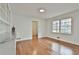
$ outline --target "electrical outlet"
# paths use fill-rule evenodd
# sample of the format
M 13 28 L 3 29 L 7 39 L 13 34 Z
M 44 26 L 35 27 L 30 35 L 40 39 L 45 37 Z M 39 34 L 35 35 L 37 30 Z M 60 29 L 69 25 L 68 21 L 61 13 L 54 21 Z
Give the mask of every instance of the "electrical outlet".
M 58 40 L 60 37 L 57 37 Z

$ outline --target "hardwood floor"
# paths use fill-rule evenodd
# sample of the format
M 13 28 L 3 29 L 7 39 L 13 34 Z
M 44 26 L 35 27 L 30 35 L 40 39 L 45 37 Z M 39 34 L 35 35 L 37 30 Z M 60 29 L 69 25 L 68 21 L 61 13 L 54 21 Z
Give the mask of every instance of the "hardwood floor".
M 38 39 L 38 43 L 37 43 L 35 48 L 34 49 L 33 44 L 31 40 L 17 41 L 16 44 L 16 55 L 79 55 L 79 46 L 68 43 L 60 41 L 55 40 L 48 38 L 40 38 L 42 39 Z

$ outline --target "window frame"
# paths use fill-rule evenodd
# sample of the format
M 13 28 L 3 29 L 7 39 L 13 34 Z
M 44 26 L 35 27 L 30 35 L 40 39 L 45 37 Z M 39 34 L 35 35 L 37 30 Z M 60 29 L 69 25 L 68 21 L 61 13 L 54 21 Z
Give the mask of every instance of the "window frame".
M 52 21 L 52 33 L 56 33 L 63 34 L 67 34 L 71 35 L 73 30 L 72 31 L 73 26 L 72 28 L 73 24 L 73 20 L 72 17 L 66 17 L 68 18 L 57 19 Z M 61 30 L 61 21 L 65 19 L 71 19 L 71 33 L 64 33 L 66 32 L 62 33 Z M 59 21 L 59 32 L 53 32 L 53 22 L 55 21 Z
M 57 32 L 53 32 L 53 21 L 52 23 L 52 32 L 55 33 L 59 33 L 61 31 Z M 60 24 L 60 21 L 58 20 L 53 20 L 55 21 L 59 21 L 59 24 Z M 60 25 L 59 25 L 59 29 L 60 29 Z

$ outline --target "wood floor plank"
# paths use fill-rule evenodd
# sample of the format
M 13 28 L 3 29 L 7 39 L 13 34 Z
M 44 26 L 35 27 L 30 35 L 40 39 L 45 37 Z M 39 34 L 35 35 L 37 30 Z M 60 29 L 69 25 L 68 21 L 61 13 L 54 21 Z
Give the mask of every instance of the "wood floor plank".
M 32 42 L 31 40 L 17 41 L 16 44 L 16 55 L 79 55 L 79 46 L 73 45 L 74 44 L 69 44 L 65 42 L 61 42 L 63 41 L 59 42 L 54 40 L 52 40 L 49 38 L 40 38 L 42 39 L 38 39 L 38 42 L 35 50 L 33 47 Z

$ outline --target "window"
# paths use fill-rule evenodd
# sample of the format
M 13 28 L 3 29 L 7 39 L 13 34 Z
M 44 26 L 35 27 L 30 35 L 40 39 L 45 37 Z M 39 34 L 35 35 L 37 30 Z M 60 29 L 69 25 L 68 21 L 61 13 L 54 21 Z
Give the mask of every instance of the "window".
M 64 19 L 53 21 L 52 24 L 52 32 L 59 33 L 57 32 L 62 33 L 71 34 L 71 20 L 72 22 L 71 18 L 66 18 L 68 19 Z
M 60 29 L 61 33 L 66 33 L 71 34 L 71 18 L 67 18 L 69 19 L 65 19 L 61 20 L 61 31 Z
M 59 20 L 55 21 L 54 20 L 52 26 L 53 24 L 53 32 L 59 32 Z

